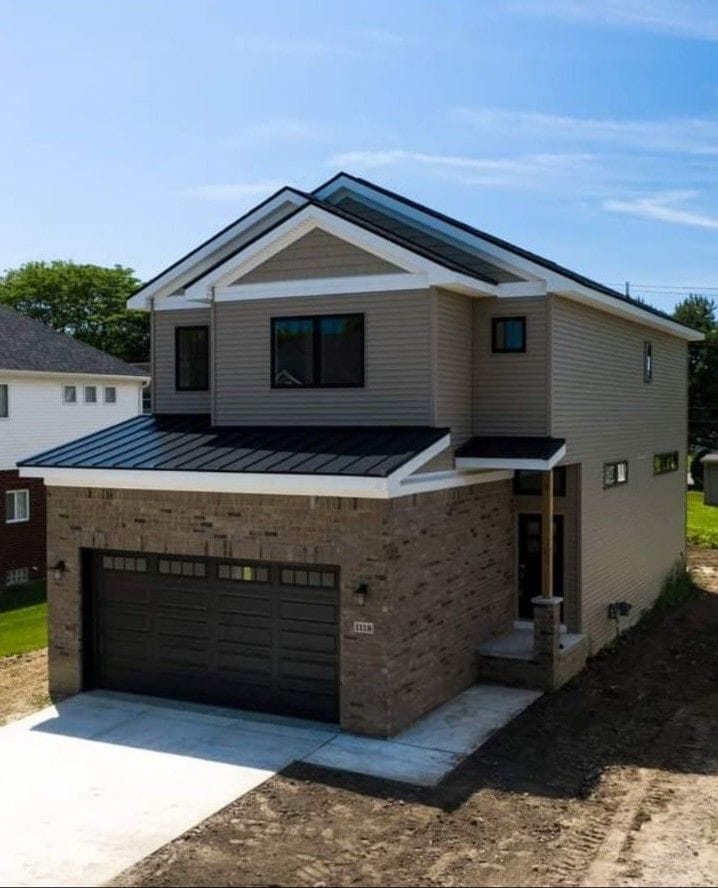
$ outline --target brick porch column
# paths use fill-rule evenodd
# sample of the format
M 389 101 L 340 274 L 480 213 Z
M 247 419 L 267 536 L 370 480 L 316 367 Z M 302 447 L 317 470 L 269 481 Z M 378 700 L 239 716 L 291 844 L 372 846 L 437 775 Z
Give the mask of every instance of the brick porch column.
M 560 610 L 563 599 L 559 597 L 549 597 L 539 596 L 532 599 L 534 618 L 534 649 L 537 660 L 549 668 L 553 673 L 553 665 L 559 654 L 560 636 Z

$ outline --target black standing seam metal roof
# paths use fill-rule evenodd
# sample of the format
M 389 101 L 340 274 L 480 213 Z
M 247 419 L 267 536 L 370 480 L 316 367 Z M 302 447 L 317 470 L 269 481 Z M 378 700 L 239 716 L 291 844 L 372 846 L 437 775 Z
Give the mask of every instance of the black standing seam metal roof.
M 456 458 L 507 459 L 527 459 L 548 460 L 556 454 L 566 443 L 565 439 L 542 436 L 477 436 L 464 443 L 456 451 Z
M 17 465 L 34 467 L 244 473 L 334 475 L 385 478 L 446 435 L 450 430 L 443 428 L 390 426 L 314 427 L 211 426 L 209 415 L 142 415 L 21 461 Z

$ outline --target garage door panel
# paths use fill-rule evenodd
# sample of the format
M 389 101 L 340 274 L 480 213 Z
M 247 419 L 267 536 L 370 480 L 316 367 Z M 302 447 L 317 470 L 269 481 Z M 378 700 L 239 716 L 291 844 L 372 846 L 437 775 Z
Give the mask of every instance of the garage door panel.
M 158 572 L 160 563 L 183 563 L 188 560 L 180 556 L 142 556 L 146 569 L 141 573 L 115 568 L 115 563 L 132 565 L 139 556 L 133 553 L 103 553 L 111 569 L 103 570 L 101 553 L 95 560 L 95 601 L 97 677 L 101 686 L 127 691 L 332 720 L 338 718 L 338 607 L 336 590 L 280 586 L 272 583 L 245 585 L 242 578 L 235 581 L 217 580 L 218 560 L 206 559 L 198 576 L 172 576 Z M 282 569 L 268 565 L 264 576 L 280 577 Z

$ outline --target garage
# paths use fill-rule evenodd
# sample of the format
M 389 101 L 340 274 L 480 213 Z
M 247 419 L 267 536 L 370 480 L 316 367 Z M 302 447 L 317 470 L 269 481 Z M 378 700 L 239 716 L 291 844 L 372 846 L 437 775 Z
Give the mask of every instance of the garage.
M 338 568 L 329 566 L 310 566 L 123 552 L 94 551 L 88 554 L 88 577 L 93 589 L 87 601 L 91 611 L 86 617 L 94 639 L 88 663 L 92 686 L 333 721 L 339 719 L 339 627 Z

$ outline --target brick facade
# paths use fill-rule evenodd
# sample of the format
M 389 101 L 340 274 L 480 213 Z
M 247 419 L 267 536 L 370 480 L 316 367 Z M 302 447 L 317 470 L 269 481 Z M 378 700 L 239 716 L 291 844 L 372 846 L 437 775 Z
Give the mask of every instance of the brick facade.
M 515 580 L 511 490 L 507 481 L 386 500 L 51 488 L 48 492 L 48 563 L 64 560 L 68 570 L 60 580 L 49 579 L 51 692 L 56 696 L 76 692 L 82 685 L 82 640 L 80 554 L 82 547 L 338 565 L 341 578 L 341 638 L 340 667 L 341 724 L 346 730 L 383 737 L 394 733 L 476 681 L 476 646 L 491 634 L 508 629 L 513 617 Z M 374 635 L 354 635 L 354 620 L 374 622 Z M 364 605 L 355 600 L 353 591 L 364 582 L 369 592 Z
M 20 478 L 17 470 L 1 470 L 0 475 L 0 575 L 0 587 L 4 586 L 8 570 L 27 568 L 29 580 L 45 577 L 46 567 L 46 503 L 45 488 L 42 480 L 36 479 Z M 5 520 L 5 511 L 6 491 L 29 489 L 30 511 L 30 521 L 8 524 Z

